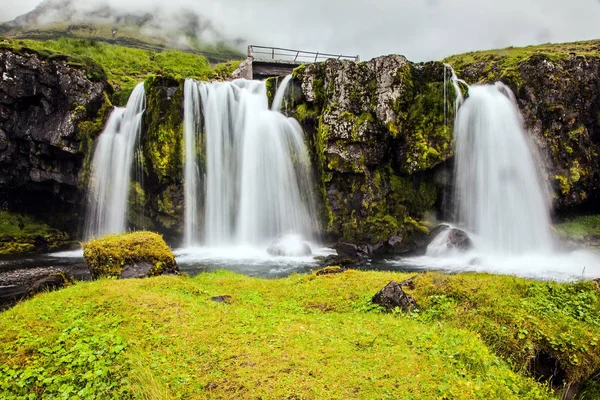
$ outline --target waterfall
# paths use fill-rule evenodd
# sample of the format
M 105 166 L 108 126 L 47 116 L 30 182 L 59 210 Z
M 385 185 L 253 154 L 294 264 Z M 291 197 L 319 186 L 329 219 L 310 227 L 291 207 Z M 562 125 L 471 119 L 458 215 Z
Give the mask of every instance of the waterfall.
M 127 211 L 133 162 L 138 145 L 141 128 L 142 116 L 146 106 L 144 83 L 140 83 L 134 89 L 125 108 L 116 107 L 111 114 L 104 130 L 100 135 L 95 146 L 91 169 L 91 175 L 87 194 L 88 199 L 85 222 L 85 238 L 101 237 L 109 233 L 123 233 L 126 229 Z
M 186 79 L 184 86 L 184 138 L 185 148 L 184 171 L 184 196 L 185 200 L 184 219 L 184 246 L 189 247 L 199 243 L 199 223 L 198 219 L 199 211 L 199 206 L 198 195 L 201 178 L 197 160 L 198 150 L 198 144 L 201 138 L 201 111 L 199 106 L 201 103 L 200 87 L 194 80 Z
M 513 94 L 502 82 L 494 85 L 474 86 L 469 87 L 469 96 L 459 110 L 456 120 L 454 133 L 456 142 L 456 204 L 459 222 L 468 230 L 479 236 L 479 241 L 486 251 L 505 254 L 521 254 L 527 252 L 547 252 L 552 250 L 553 244 L 550 221 L 550 196 L 541 176 L 535 152 L 529 142 L 523 127 L 523 121 Z
M 185 169 L 186 219 L 186 245 L 198 244 L 197 200 L 202 194 L 205 200 L 204 223 L 204 243 L 210 246 L 242 245 L 261 246 L 267 244 L 278 235 L 290 232 L 301 234 L 308 241 L 316 229 L 315 208 L 311 166 L 302 130 L 298 122 L 275 111 L 269 110 L 265 82 L 238 80 L 230 82 L 200 83 L 189 79 L 186 83 L 185 103 L 186 117 L 186 165 Z M 204 124 L 205 186 L 198 185 L 197 145 L 198 119 L 192 120 L 191 115 L 197 115 L 201 106 Z M 275 99 L 282 99 L 285 86 L 281 85 Z
M 280 111 L 288 86 L 292 79 L 292 75 L 290 74 L 285 77 L 281 83 L 275 95 L 271 108 L 274 111 Z

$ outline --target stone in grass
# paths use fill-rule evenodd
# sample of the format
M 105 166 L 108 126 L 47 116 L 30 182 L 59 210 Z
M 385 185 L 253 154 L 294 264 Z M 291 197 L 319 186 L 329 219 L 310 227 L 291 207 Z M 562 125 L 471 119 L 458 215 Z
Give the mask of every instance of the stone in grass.
M 398 307 L 404 311 L 413 311 L 417 306 L 415 299 L 403 291 L 401 286 L 394 280 L 393 280 L 376 294 L 372 297 L 372 303 L 384 306 L 388 311 Z
M 92 240 L 83 244 L 84 256 L 85 261 L 93 277 L 117 277 L 122 279 L 147 277 L 173 273 L 178 273 L 178 268 L 173 253 L 160 235 L 150 232 L 135 232 L 126 234 L 110 235 L 103 238 Z

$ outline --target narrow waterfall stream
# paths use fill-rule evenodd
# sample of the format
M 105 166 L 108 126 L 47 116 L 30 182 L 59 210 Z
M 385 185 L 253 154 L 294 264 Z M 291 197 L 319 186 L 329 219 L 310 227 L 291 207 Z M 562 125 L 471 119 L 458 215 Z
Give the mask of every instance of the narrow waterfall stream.
M 135 156 L 139 142 L 142 119 L 146 106 L 144 83 L 140 83 L 134 89 L 125 108 L 116 107 L 111 114 L 104 130 L 97 139 L 92 162 L 90 180 L 87 195 L 88 199 L 86 213 L 84 235 L 86 239 L 103 236 L 110 233 L 121 233 L 126 230 L 127 222 L 127 210 L 131 178 Z

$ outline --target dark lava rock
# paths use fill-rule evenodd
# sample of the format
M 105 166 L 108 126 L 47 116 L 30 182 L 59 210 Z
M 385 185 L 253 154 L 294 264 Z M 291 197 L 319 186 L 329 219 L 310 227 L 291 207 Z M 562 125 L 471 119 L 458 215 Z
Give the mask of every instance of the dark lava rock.
M 225 296 L 219 296 L 211 297 L 211 299 L 210 300 L 214 302 L 226 304 L 230 304 L 232 300 L 232 297 L 228 295 L 223 295 Z
M 132 279 L 143 278 L 148 277 L 153 266 L 152 263 L 146 262 L 138 262 L 130 265 L 126 265 L 123 267 L 123 271 L 120 276 L 120 279 Z
M 63 273 L 56 273 L 45 277 L 35 280 L 31 285 L 28 290 L 28 295 L 33 295 L 39 293 L 49 291 L 59 290 L 75 280 L 71 275 Z
M 356 265 L 362 262 L 360 258 L 347 257 L 336 255 L 331 255 L 326 257 L 317 257 L 317 259 L 321 265 L 326 266 L 336 265 L 345 267 L 346 266 Z
M 399 307 L 404 311 L 410 311 L 416 308 L 417 306 L 416 302 L 413 297 L 405 293 L 397 282 L 393 280 L 376 294 L 372 297 L 372 302 L 382 306 L 389 310 Z

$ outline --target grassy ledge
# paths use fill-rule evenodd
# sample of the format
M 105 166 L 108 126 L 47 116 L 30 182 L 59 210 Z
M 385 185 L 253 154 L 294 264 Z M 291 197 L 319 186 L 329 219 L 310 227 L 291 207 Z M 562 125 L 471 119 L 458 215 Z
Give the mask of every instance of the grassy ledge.
M 398 273 L 349 271 L 340 274 L 296 275 L 284 279 L 262 280 L 226 272 L 204 274 L 192 279 L 185 277 L 159 277 L 142 280 L 105 280 L 77 284 L 61 291 L 39 295 L 0 315 L 0 329 L 4 336 L 0 349 L 0 398 L 87 398 L 308 399 L 479 399 L 543 399 L 560 398 L 546 383 L 538 383 L 527 374 L 537 352 L 545 351 L 567 369 L 565 380 L 585 381 L 582 399 L 598 398 L 600 386 L 588 379 L 600 370 L 600 293 L 594 283 L 562 284 L 543 283 L 508 277 L 474 274 L 451 276 L 431 272 L 415 278 L 415 289 L 410 291 L 421 308 L 415 314 L 384 313 L 370 302 L 371 296 L 393 279 L 400 281 L 410 276 Z M 212 301 L 210 297 L 231 295 L 229 305 Z
M 0 40 L 0 49 L 9 49 L 15 51 L 33 51 L 43 56 L 54 58 L 62 56 L 69 62 L 79 65 L 86 65 L 89 69 L 90 65 L 97 64 L 104 70 L 106 77 L 116 91 L 123 94 L 114 99 L 120 105 L 125 103 L 129 94 L 136 84 L 144 80 L 150 75 L 166 75 L 178 78 L 194 78 L 200 80 L 227 79 L 239 64 L 238 60 L 212 66 L 204 56 L 176 50 L 168 50 L 157 52 L 114 45 L 94 40 L 62 38 L 57 40 L 42 41 L 7 39 Z

